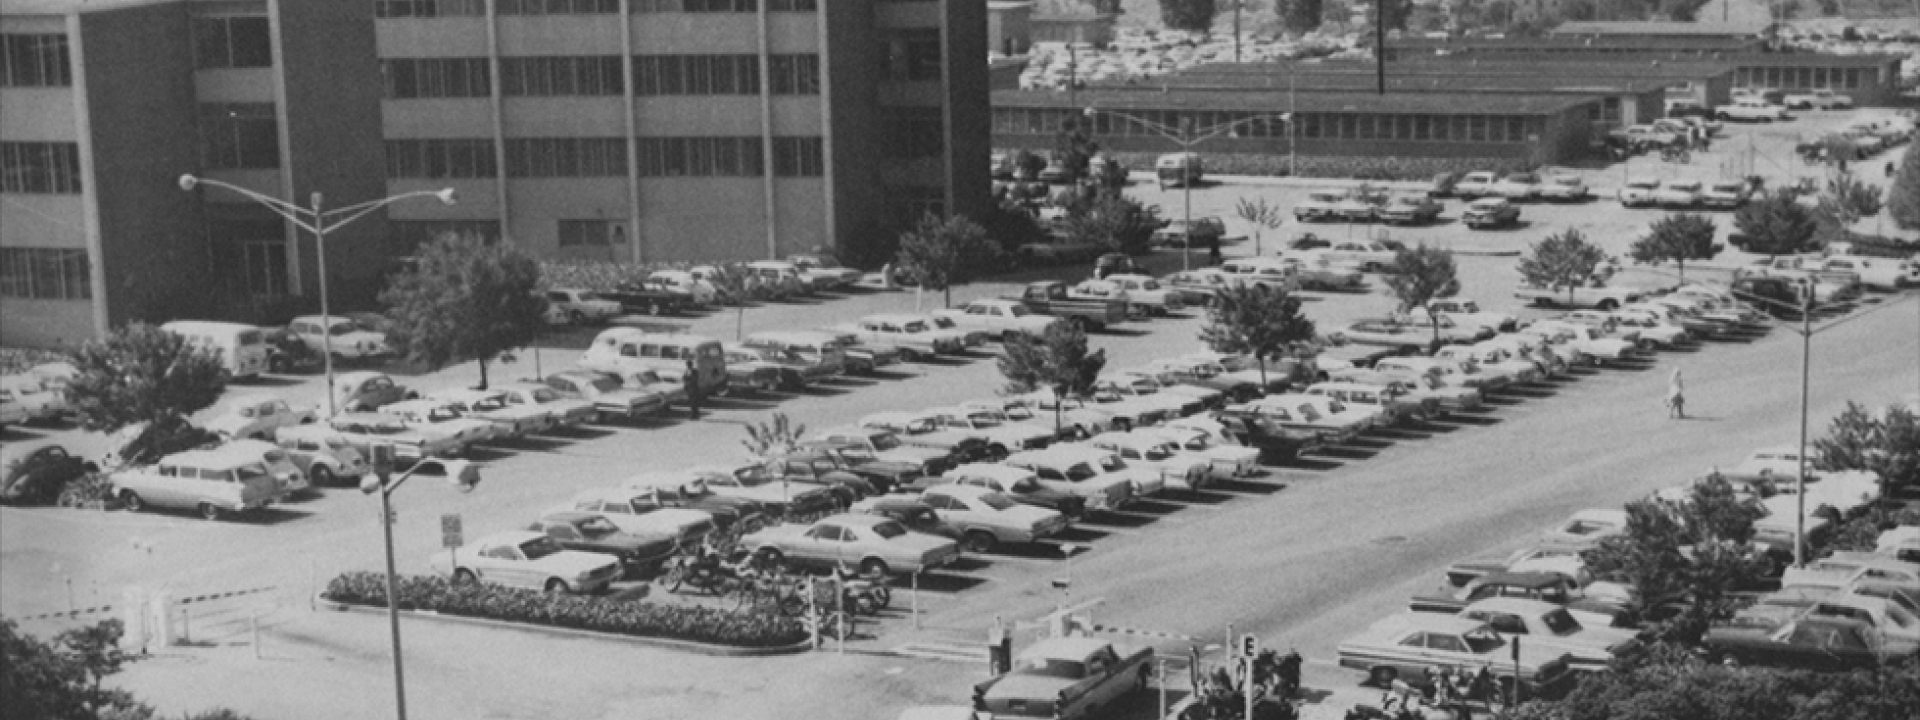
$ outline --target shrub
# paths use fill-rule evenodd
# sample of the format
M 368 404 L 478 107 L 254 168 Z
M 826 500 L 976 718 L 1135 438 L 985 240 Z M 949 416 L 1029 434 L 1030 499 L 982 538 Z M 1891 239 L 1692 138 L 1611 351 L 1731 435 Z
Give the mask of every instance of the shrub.
M 37 365 L 55 362 L 71 362 L 71 355 L 60 351 L 31 348 L 0 348 L 0 375 L 8 375 L 22 373 Z
M 401 576 L 397 584 L 398 606 L 404 609 L 430 610 L 438 613 L 645 637 L 653 637 L 746 647 L 768 647 L 797 643 L 808 637 L 800 621 L 775 614 L 730 612 L 700 607 L 680 607 L 586 596 L 560 595 L 480 583 L 456 585 L 441 577 Z M 385 575 L 367 572 L 345 573 L 332 580 L 322 597 L 347 604 L 386 607 Z
M 111 482 L 105 474 L 95 472 L 87 474 L 73 480 L 60 489 L 57 502 L 60 507 L 75 508 L 82 507 L 91 502 L 108 500 L 111 495 Z

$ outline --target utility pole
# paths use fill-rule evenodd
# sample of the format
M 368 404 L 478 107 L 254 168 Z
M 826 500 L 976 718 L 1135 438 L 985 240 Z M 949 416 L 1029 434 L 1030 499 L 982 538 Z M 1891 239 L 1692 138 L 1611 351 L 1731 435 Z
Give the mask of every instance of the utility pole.
M 1796 499 L 1796 527 L 1794 553 L 1794 566 L 1802 569 L 1805 565 L 1805 516 L 1806 512 L 1805 489 L 1807 477 L 1807 445 L 1810 377 L 1811 323 L 1811 315 L 1814 305 L 1814 287 L 1812 281 L 1803 282 L 1802 313 L 1803 356 L 1801 366 L 1802 376 L 1799 441 L 1797 452 L 1798 468 L 1795 485 Z
M 1233 23 L 1234 41 L 1234 61 L 1236 64 L 1241 62 L 1241 6 L 1245 0 L 1235 0 L 1234 5 Z
M 1376 68 L 1377 94 L 1386 95 L 1385 66 L 1386 61 L 1385 44 L 1385 26 L 1384 5 L 1386 0 L 1375 0 L 1376 8 L 1375 26 L 1376 34 Z

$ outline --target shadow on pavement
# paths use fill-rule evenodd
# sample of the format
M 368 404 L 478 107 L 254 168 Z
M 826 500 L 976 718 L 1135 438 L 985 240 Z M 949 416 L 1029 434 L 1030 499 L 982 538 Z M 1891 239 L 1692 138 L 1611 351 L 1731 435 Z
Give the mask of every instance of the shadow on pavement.
M 1252 482 L 1244 480 L 1217 480 L 1210 488 L 1218 491 L 1260 495 L 1271 495 L 1283 490 L 1288 486 L 1284 483 L 1268 483 Z

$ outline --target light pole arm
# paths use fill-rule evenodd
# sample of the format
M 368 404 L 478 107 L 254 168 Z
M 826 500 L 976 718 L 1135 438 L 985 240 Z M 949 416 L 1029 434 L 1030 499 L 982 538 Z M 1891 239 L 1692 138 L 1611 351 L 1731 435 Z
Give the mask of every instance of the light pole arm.
M 1176 128 L 1120 111 L 1090 108 L 1087 115 L 1104 114 L 1119 117 L 1142 126 L 1154 133 L 1179 145 L 1184 149 L 1228 133 L 1237 127 L 1259 121 L 1277 119 L 1287 122 L 1291 122 L 1291 113 L 1273 113 L 1254 116 L 1212 126 L 1192 133 L 1192 137 Z
M 1277 119 L 1287 122 L 1291 122 L 1291 113 L 1279 113 L 1253 116 L 1209 127 L 1203 133 L 1193 139 L 1193 143 L 1200 143 L 1229 133 L 1239 126 L 1250 124 L 1259 121 Z
M 434 197 L 449 205 L 456 204 L 453 188 L 445 188 L 440 190 L 424 190 L 408 192 L 376 200 L 368 201 L 326 211 L 320 215 L 329 227 L 347 224 L 373 211 L 398 201 L 418 197 Z
M 219 180 L 191 175 L 181 177 L 182 189 L 192 190 L 196 185 L 206 185 L 224 189 L 260 203 L 297 226 L 309 232 L 315 232 L 315 227 L 311 220 L 313 213 L 307 209 L 286 201 Z

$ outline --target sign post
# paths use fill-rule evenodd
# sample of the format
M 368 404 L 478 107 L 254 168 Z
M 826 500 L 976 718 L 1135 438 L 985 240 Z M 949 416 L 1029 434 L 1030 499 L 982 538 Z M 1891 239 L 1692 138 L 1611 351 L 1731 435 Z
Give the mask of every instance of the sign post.
M 1252 720 L 1255 702 L 1255 689 L 1256 685 L 1254 667 L 1259 645 L 1257 637 L 1250 633 L 1242 638 L 1240 650 L 1242 655 L 1241 661 L 1244 665 L 1243 693 L 1245 700 L 1245 713 L 1242 717 L 1248 720 Z
M 441 515 L 442 547 L 454 551 L 464 545 L 463 536 L 462 517 L 455 512 Z M 453 559 L 453 554 L 449 552 L 450 565 L 456 566 L 448 568 L 451 574 L 457 567 L 457 561 Z

